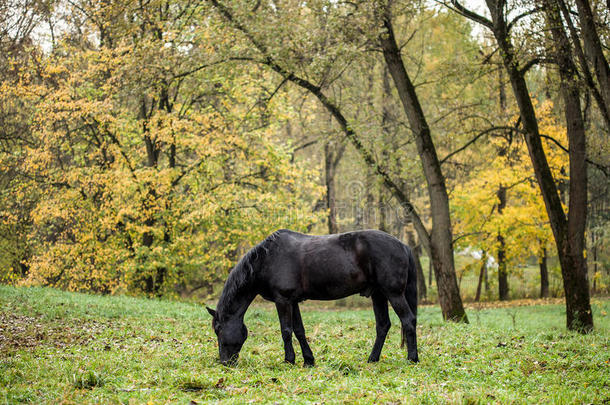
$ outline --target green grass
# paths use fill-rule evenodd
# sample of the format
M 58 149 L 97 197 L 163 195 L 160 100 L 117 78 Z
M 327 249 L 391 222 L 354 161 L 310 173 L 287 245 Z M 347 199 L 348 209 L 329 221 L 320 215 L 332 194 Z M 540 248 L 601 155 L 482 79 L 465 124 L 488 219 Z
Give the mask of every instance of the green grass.
M 211 329 L 209 316 L 203 307 L 195 304 L 121 297 L 106 297 L 62 292 L 53 289 L 0 287 L 0 403 L 34 402 L 39 403 L 197 403 L 217 402 L 342 403 L 540 403 L 604 403 L 610 400 L 610 300 L 594 300 L 595 332 L 585 336 L 566 332 L 564 306 L 550 305 L 478 310 L 469 310 L 471 325 L 442 323 L 438 307 L 425 307 L 420 310 L 418 331 L 421 362 L 417 365 L 407 364 L 405 351 L 399 347 L 399 330 L 396 316 L 392 314 L 393 325 L 379 364 L 366 364 L 374 336 L 374 317 L 371 310 L 325 310 L 317 305 L 303 305 L 302 314 L 317 364 L 313 369 L 285 364 L 277 317 L 271 306 L 257 303 L 247 313 L 246 320 L 250 333 L 236 368 L 228 368 L 217 364 L 216 338 Z

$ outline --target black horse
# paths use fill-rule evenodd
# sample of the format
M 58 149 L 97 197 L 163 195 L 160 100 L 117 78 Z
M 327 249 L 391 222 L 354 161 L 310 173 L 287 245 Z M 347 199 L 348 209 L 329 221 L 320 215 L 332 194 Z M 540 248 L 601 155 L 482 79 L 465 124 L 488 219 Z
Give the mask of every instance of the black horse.
M 416 337 L 417 287 L 415 266 L 411 250 L 397 239 L 381 231 L 369 230 L 322 236 L 313 236 L 287 230 L 278 230 L 248 252 L 230 273 L 223 290 L 216 310 L 207 308 L 213 319 L 212 325 L 218 337 L 220 360 L 223 364 L 234 363 L 247 337 L 247 329 L 243 322 L 244 314 L 257 294 L 275 303 L 279 317 L 286 361 L 295 364 L 295 354 L 292 343 L 292 332 L 296 335 L 301 347 L 305 366 L 314 366 L 314 356 L 307 342 L 298 303 L 307 299 L 322 300 L 335 300 L 358 293 L 372 298 L 376 322 L 376 339 L 368 362 L 378 362 L 390 325 L 388 306 L 389 301 L 400 320 L 402 328 L 402 347 L 406 339 L 409 361 L 418 362 L 418 355 Z

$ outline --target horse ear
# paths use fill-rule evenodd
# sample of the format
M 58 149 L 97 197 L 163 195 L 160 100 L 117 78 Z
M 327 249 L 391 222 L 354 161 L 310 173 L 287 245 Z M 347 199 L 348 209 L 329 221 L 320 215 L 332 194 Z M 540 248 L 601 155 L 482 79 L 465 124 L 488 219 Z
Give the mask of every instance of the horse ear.
M 216 317 L 216 312 L 215 310 L 211 308 L 206 306 L 206 308 L 209 313 L 212 317 Z

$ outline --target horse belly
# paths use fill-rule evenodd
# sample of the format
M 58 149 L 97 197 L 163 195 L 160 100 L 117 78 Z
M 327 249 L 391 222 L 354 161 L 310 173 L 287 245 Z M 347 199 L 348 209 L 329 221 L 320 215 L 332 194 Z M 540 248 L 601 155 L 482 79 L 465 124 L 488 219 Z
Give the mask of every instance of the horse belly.
M 302 281 L 303 293 L 305 299 L 325 300 L 335 300 L 359 293 L 368 289 L 368 283 L 366 275 L 355 263 L 350 260 L 336 260 L 340 258 L 336 256 L 335 260 L 327 260 L 323 263 L 311 263 L 303 272 Z

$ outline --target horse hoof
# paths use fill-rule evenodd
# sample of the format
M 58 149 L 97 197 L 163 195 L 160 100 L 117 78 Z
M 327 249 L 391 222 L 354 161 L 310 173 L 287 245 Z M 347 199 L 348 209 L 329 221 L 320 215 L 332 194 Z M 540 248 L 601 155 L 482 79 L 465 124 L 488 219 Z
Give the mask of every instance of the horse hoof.
M 380 360 L 377 358 L 372 358 L 370 357 L 367 362 L 370 363 L 376 363 Z
M 287 363 L 294 365 L 295 364 L 295 360 L 293 359 L 285 359 L 284 362 Z
M 315 363 L 316 362 L 312 359 L 313 360 L 305 360 L 304 363 L 304 367 L 311 368 L 309 367 L 314 367 Z
M 413 363 L 417 363 L 419 362 L 419 358 L 416 356 L 414 357 L 408 357 L 408 360 Z

